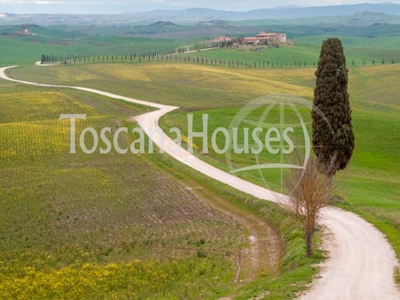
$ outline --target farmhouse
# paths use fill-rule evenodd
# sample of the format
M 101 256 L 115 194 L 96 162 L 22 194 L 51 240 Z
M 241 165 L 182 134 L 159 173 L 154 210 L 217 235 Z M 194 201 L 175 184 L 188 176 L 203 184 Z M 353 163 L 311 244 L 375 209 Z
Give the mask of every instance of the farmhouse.
M 260 31 L 256 36 L 256 38 L 259 43 L 268 42 L 276 42 L 285 43 L 286 41 L 286 34 L 270 33 L 265 33 L 264 31 Z
M 249 45 L 255 44 L 257 43 L 257 39 L 254 37 L 245 37 L 243 40 L 243 44 L 251 44 Z
M 286 43 L 287 39 L 286 38 L 286 34 L 278 33 L 267 33 L 263 31 L 261 31 L 254 37 L 245 37 L 241 40 L 240 44 L 255 45 L 263 44 L 278 43 Z
M 214 43 L 225 42 L 231 42 L 232 40 L 232 38 L 227 36 L 218 36 L 220 37 L 216 37 L 213 41 Z
M 30 32 L 29 27 L 24 27 L 26 26 L 22 27 L 20 32 L 18 32 L 18 34 L 23 35 L 30 35 Z
M 13 35 L 20 36 L 26 36 L 31 35 L 29 28 L 29 26 L 24 26 L 26 25 L 22 26 L 20 31 L 16 31 L 11 33 L 7 32 L 3 32 L 2 35 L 9 36 L 15 36 Z

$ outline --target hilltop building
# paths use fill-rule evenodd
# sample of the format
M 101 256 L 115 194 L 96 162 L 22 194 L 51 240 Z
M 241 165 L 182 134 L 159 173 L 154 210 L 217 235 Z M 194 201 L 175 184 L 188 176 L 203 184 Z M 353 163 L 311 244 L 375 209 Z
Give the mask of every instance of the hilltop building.
M 30 32 L 29 27 L 25 26 L 24 25 L 21 29 L 20 33 L 19 31 L 18 33 L 22 35 L 30 35 Z
M 269 42 L 276 42 L 285 43 L 286 41 L 286 34 L 272 33 L 265 33 L 264 31 L 260 31 L 256 36 L 257 41 L 260 43 L 262 43 L 266 41 Z
M 258 45 L 276 43 L 286 43 L 287 39 L 286 34 L 278 33 L 267 33 L 263 31 L 261 31 L 254 37 L 245 37 L 241 39 L 239 39 L 239 43 L 241 44 L 254 45 Z
M 231 42 L 232 40 L 232 38 L 227 36 L 218 36 L 220 37 L 216 37 L 213 41 L 214 43 L 227 42 Z

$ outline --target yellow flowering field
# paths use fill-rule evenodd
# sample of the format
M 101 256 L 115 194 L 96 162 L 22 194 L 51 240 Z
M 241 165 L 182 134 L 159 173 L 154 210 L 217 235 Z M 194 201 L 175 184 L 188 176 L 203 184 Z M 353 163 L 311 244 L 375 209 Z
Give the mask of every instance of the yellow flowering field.
M 147 81 L 151 81 L 155 79 L 154 77 L 150 77 L 147 73 L 147 69 L 139 66 L 133 65 L 129 65 L 111 64 L 106 68 L 104 68 L 104 65 L 98 64 L 96 65 L 92 65 L 87 68 L 87 72 L 91 72 L 98 75 L 99 78 L 104 77 L 109 77 L 115 79 L 124 80 Z M 78 79 L 79 81 L 79 76 Z
M 118 299 L 122 298 L 137 299 L 176 299 L 177 295 L 192 297 L 199 292 L 189 285 L 185 286 L 184 281 L 188 279 L 183 275 L 187 273 L 192 280 L 200 280 L 204 284 L 204 288 L 208 287 L 213 283 L 200 274 L 207 272 L 216 276 L 220 275 L 212 269 L 210 263 L 195 264 L 194 262 L 176 261 L 165 262 L 132 260 L 132 262 L 121 264 L 111 263 L 104 265 L 99 265 L 88 263 L 77 266 L 69 266 L 57 269 L 38 270 L 32 267 L 24 267 L 20 269 L 17 276 L 11 277 L 0 272 L 0 298 L 5 299 L 68 299 L 99 298 Z
M 95 108 L 80 100 L 85 97 L 79 96 L 75 93 L 65 93 L 54 89 L 40 90 L 36 89 L 31 91 L 25 87 L 21 87 L 20 90 L 12 91 L 0 89 L 1 93 L 0 110 L 0 119 L 1 123 L 25 121 L 53 120 L 57 120 L 62 113 L 80 113 L 95 114 Z
M 69 147 L 70 125 L 65 122 L 53 121 L 44 121 L 40 122 L 24 122 L 0 124 L 0 134 L 2 138 L 0 142 L 0 157 L 5 160 L 12 160 L 17 158 L 24 159 L 32 159 L 39 156 L 63 151 Z
M 77 121 L 77 142 L 83 128 L 91 126 L 98 131 L 105 127 L 117 128 L 127 125 L 130 129 L 135 125 L 126 121 L 132 116 L 148 110 L 94 95 L 74 91 L 30 88 L 18 85 L 4 86 L 0 84 L 1 99 L 0 104 L 0 221 L 0 299 L 81 299 L 85 298 L 132 299 L 188 299 L 192 297 L 209 296 L 230 286 L 236 270 L 235 257 L 242 244 L 242 234 L 234 220 L 209 206 L 189 189 L 149 158 L 141 155 L 120 155 L 114 152 L 104 156 L 97 151 L 92 155 L 84 154 L 78 146 L 76 155 L 70 154 L 70 120 L 59 121 L 59 114 L 72 113 L 88 114 L 86 121 Z M 125 134 L 121 139 L 121 145 L 129 144 L 135 137 Z

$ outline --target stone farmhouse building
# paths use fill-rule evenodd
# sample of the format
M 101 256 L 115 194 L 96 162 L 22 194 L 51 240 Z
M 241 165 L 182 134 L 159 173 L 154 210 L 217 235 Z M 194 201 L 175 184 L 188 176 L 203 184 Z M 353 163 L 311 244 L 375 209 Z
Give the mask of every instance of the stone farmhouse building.
M 212 41 L 215 43 L 226 42 L 231 42 L 232 40 L 232 38 L 227 36 L 220 36 L 216 38 Z
M 265 44 L 276 43 L 286 43 L 287 39 L 286 34 L 278 33 L 267 33 L 263 31 L 261 31 L 254 37 L 245 37 L 240 41 L 239 42 L 240 44 L 255 45 Z

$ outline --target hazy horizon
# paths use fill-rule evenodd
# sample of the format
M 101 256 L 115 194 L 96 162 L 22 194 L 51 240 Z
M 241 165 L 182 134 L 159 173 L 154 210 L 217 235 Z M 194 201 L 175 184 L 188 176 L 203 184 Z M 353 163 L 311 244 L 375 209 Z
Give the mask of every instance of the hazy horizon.
M 141 0 L 137 1 L 133 0 L 112 2 L 101 0 L 93 0 L 89 1 L 73 0 L 0 0 L 0 13 L 15 13 L 19 14 L 28 13 L 39 13 L 62 14 L 70 13 L 77 14 L 114 14 L 130 12 L 145 12 L 155 10 L 182 10 L 190 8 L 206 8 L 210 9 L 243 12 L 255 9 L 283 7 L 290 6 L 304 7 L 317 6 L 344 5 L 367 3 L 387 3 L 400 4 L 400 0 L 392 1 L 389 2 L 385 0 L 379 1 L 367 1 L 349 0 L 345 1 L 337 0 L 322 0 L 318 2 L 306 0 L 272 0 L 267 3 L 260 1 L 251 0 L 246 2 L 235 0 L 228 1 L 224 0 L 218 2 L 209 0 L 200 1 L 190 0 L 184 2 L 172 0 L 157 0 L 145 1 Z

